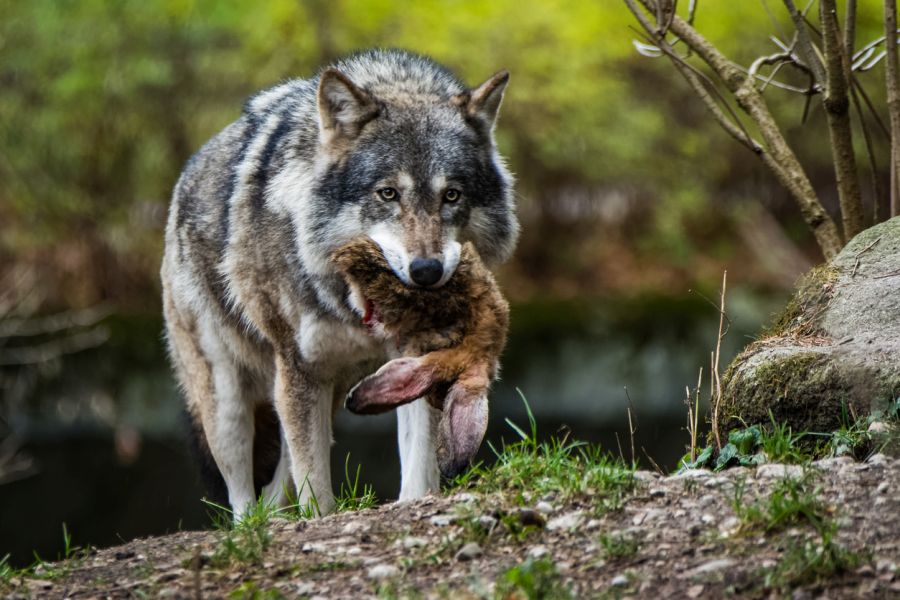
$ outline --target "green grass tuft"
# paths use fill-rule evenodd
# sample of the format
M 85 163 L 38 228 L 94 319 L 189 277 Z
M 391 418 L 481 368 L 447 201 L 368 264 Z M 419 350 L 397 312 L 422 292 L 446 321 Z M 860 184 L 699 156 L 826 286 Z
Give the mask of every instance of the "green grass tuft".
M 500 575 L 496 583 L 494 596 L 497 600 L 512 598 L 526 598 L 530 600 L 569 600 L 574 597 L 568 586 L 564 583 L 553 562 L 546 559 L 529 559 L 524 562 L 509 569 Z
M 538 442 L 536 422 L 528 404 L 524 399 L 530 427 L 528 433 L 507 418 L 507 423 L 521 439 L 511 444 L 503 443 L 500 449 L 490 446 L 496 457 L 495 463 L 488 467 L 478 464 L 456 479 L 452 485 L 485 494 L 499 492 L 512 496 L 521 506 L 529 503 L 533 497 L 552 495 L 558 500 L 564 501 L 575 496 L 584 496 L 591 499 L 598 514 L 619 508 L 627 495 L 634 488 L 634 468 L 606 453 L 600 447 L 581 442 L 555 438 L 545 442 Z

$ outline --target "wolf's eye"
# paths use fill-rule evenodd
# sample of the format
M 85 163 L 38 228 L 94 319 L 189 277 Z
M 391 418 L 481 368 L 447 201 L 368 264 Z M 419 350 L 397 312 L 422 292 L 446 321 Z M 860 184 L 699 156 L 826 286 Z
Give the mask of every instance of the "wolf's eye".
M 460 197 L 460 192 L 457 190 L 452 188 L 445 191 L 443 196 L 444 202 L 452 203 L 458 201 Z
M 392 201 L 397 199 L 398 193 L 396 189 L 389 187 L 378 189 L 377 192 L 380 198 L 386 201 Z

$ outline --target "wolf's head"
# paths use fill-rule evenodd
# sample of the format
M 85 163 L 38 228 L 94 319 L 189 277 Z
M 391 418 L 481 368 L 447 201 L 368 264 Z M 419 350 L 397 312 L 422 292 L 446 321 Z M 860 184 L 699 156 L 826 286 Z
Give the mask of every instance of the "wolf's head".
M 493 130 L 509 74 L 502 70 L 477 87 L 468 90 L 451 73 L 428 59 L 399 51 L 374 51 L 352 57 L 320 73 L 317 91 L 318 129 L 316 226 L 340 232 L 341 242 L 358 235 L 367 235 L 379 244 L 393 271 L 407 286 L 440 287 L 450 279 L 459 261 L 461 244 L 471 240 L 488 265 L 500 262 L 510 256 L 519 232 L 512 192 L 512 178 L 495 149 Z

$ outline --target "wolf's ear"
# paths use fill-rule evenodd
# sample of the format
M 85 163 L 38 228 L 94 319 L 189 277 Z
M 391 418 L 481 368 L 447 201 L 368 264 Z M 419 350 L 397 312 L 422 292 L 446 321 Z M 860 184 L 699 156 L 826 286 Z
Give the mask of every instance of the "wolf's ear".
M 337 69 L 330 68 L 321 73 L 317 96 L 318 109 L 320 120 L 320 139 L 325 145 L 340 137 L 352 138 L 358 135 L 363 126 L 378 115 L 379 109 L 377 103 L 369 93 L 355 85 L 349 78 Z
M 509 73 L 505 69 L 494 75 L 478 87 L 453 97 L 451 101 L 462 109 L 466 117 L 479 123 L 489 131 L 493 129 L 502 100 L 505 89 L 509 80 Z

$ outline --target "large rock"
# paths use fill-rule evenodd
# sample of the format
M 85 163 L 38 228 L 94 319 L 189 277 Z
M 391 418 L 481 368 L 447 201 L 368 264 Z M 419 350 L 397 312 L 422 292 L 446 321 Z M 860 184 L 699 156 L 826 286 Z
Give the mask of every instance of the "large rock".
M 752 344 L 734 360 L 723 378 L 723 406 L 720 410 L 721 427 L 725 431 L 740 424 L 769 423 L 769 410 L 777 421 L 790 423 L 795 431 L 831 431 L 839 428 L 849 415 L 862 415 L 885 408 L 900 396 L 900 216 L 860 233 L 829 264 L 819 267 L 805 277 L 785 311 L 763 338 Z

